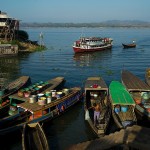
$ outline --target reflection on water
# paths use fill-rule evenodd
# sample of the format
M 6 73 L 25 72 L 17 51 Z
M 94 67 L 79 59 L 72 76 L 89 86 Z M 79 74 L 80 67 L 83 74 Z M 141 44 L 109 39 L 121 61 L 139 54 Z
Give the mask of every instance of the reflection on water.
M 60 117 L 50 122 L 44 126 L 44 127 L 47 137 L 49 143 L 50 149 L 55 149 L 59 150 L 60 149 L 64 149 L 66 148 L 66 144 L 69 145 L 73 144 L 75 140 L 77 143 L 79 142 L 87 140 L 84 138 L 86 134 L 84 131 L 86 131 L 88 136 L 88 133 L 92 138 L 92 135 L 86 126 L 85 127 L 84 120 L 81 118 L 84 118 L 83 106 L 82 103 L 79 103 L 74 106 L 67 112 Z M 80 132 L 76 129 L 79 128 L 82 130 Z M 94 139 L 94 135 L 93 133 L 93 137 Z M 82 133 L 82 137 L 81 135 Z
M 77 67 L 78 65 L 81 66 L 89 66 L 92 64 L 90 64 L 93 58 L 94 59 L 93 55 L 91 54 L 93 53 L 75 53 L 74 55 L 74 59 L 77 63 Z
M 0 81 L 2 78 L 4 82 L 2 83 L 5 85 L 6 85 L 11 81 L 17 78 L 19 78 L 17 77 L 21 75 L 21 73 L 20 62 L 22 61 L 24 57 L 28 57 L 28 54 L 22 54 L 22 55 L 10 57 L 4 57 L 0 59 Z
M 79 53 L 75 53 L 73 57 L 76 62 L 76 65 L 79 66 L 93 66 L 91 65 L 97 61 L 97 60 L 101 60 L 102 57 L 104 59 L 105 56 L 108 56 L 106 57 L 110 56 L 111 52 L 111 50 L 109 49 L 107 50 L 95 52 L 89 52 Z

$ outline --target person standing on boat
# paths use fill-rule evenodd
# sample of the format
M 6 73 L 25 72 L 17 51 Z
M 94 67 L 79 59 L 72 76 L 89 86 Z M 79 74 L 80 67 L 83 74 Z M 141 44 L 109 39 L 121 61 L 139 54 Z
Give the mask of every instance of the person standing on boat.
M 97 104 L 95 103 L 93 104 L 94 110 L 94 125 L 95 127 L 96 123 L 98 120 L 100 116 L 100 110 L 101 112 L 100 104 L 98 102 Z

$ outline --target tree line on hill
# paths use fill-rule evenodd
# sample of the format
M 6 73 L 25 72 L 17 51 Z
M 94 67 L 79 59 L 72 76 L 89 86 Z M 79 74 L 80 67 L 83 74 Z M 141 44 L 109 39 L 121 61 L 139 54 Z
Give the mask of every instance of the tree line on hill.
M 38 22 L 31 23 L 27 23 L 21 22 L 20 25 L 22 27 L 148 27 L 149 29 L 150 25 L 150 22 L 140 21 L 132 20 L 134 21 L 126 20 L 128 21 L 112 20 L 111 21 L 107 21 L 98 23 L 50 23 L 52 22 L 44 23 L 36 23 Z

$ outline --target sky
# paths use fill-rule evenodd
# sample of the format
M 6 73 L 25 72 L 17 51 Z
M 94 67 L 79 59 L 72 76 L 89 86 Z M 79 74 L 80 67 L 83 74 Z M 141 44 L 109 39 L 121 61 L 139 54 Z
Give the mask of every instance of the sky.
M 7 13 L 10 17 L 15 18 L 22 21 L 23 22 L 31 22 L 44 23 L 48 22 L 57 23 L 93 23 L 106 21 L 111 20 L 135 20 L 146 21 L 150 22 L 150 0 L 0 0 L 1 1 L 1 6 L 0 10 Z

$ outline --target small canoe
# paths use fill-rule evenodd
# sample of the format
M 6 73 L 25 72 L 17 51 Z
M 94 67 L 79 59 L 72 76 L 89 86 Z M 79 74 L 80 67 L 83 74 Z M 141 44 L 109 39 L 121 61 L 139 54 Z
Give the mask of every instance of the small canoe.
M 146 83 L 150 86 L 150 68 L 147 68 L 145 74 L 145 79 Z
M 88 123 L 96 135 L 100 137 L 101 136 L 105 135 L 108 127 L 111 115 L 110 103 L 108 93 L 108 88 L 105 82 L 102 77 L 88 77 L 85 83 L 85 91 L 84 98 L 85 116 L 85 121 L 86 119 Z M 96 104 L 100 106 L 100 114 L 97 118 L 96 122 L 94 122 L 94 105 Z
M 133 98 L 136 104 L 135 110 L 138 115 L 138 118 L 145 119 L 143 118 L 150 120 L 150 86 L 143 81 L 138 77 L 129 71 L 127 70 L 122 70 L 121 78 L 122 82 L 125 86 L 128 91 L 129 91 Z
M 49 147 L 47 139 L 43 129 L 39 123 L 37 122 L 38 123 L 25 124 L 23 128 L 22 137 L 22 149 L 25 150 L 49 150 Z
M 6 86 L 4 87 L 6 88 L 0 89 L 0 90 L 1 105 L 0 106 L 0 116 L 2 117 L 8 112 L 10 104 L 10 101 L 8 100 L 8 96 L 10 96 L 10 95 L 15 93 L 20 89 L 30 84 L 31 82 L 30 77 L 28 76 L 22 76 L 17 79 L 13 81 Z
M 124 48 L 135 48 L 136 46 L 136 44 L 134 43 L 130 44 L 122 44 Z
M 114 121 L 116 124 L 118 128 L 123 129 L 121 128 L 126 128 L 127 126 L 131 126 L 137 123 L 137 119 L 134 111 L 135 107 L 135 103 L 129 92 L 128 92 L 123 84 L 118 81 L 112 81 L 110 84 L 109 88 L 110 98 L 112 106 L 112 114 Z

